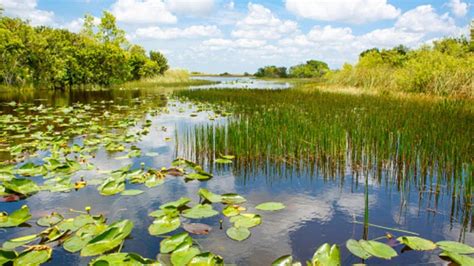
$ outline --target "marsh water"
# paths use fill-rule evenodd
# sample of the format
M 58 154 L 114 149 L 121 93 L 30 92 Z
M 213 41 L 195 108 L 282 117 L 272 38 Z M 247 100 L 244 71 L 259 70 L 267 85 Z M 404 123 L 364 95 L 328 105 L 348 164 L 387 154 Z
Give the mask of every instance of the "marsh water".
M 210 251 L 223 257 L 226 263 L 241 265 L 268 265 L 281 255 L 292 254 L 298 260 L 303 261 L 311 258 L 316 248 L 326 242 L 340 244 L 343 265 L 357 263 L 361 260 L 350 254 L 344 246 L 345 241 L 350 238 L 359 239 L 363 238 L 363 225 L 353 221 L 364 221 L 364 179 L 368 177 L 369 207 L 369 220 L 371 224 L 383 226 L 388 228 L 369 227 L 369 239 L 377 238 L 389 232 L 395 236 L 404 234 L 389 228 L 394 228 L 414 232 L 425 238 L 433 240 L 452 240 L 474 245 L 474 238 L 472 205 L 461 203 L 463 192 L 455 191 L 446 179 L 442 179 L 435 173 L 424 183 L 422 190 L 417 179 L 407 178 L 402 188 L 390 171 L 377 174 L 372 171 L 355 171 L 348 161 L 342 162 L 336 175 L 324 170 L 321 164 L 304 165 L 307 161 L 298 162 L 301 167 L 292 167 L 286 164 L 267 160 L 262 163 L 239 163 L 239 157 L 234 164 L 220 165 L 202 158 L 202 154 L 213 150 L 197 150 L 195 140 L 190 134 L 203 125 L 225 126 L 235 114 L 217 115 L 211 106 L 172 97 L 173 88 L 141 89 L 115 89 L 90 91 L 54 92 L 49 91 L 14 93 L 3 93 L 0 97 L 1 106 L 0 116 L 17 116 L 21 107 L 43 106 L 52 110 L 81 103 L 92 107 L 91 111 L 101 116 L 106 112 L 125 119 L 132 112 L 143 120 L 151 120 L 150 131 L 133 144 L 142 151 L 140 157 L 116 159 L 127 152 L 107 152 L 101 147 L 90 161 L 98 169 L 91 171 L 79 171 L 72 176 L 76 180 L 82 175 L 86 181 L 101 175 L 99 171 L 112 170 L 131 164 L 133 168 L 140 168 L 141 164 L 158 169 L 169 166 L 179 156 L 202 163 L 203 168 L 215 175 L 210 180 L 185 182 L 183 177 L 167 177 L 163 184 L 150 188 L 137 184 L 127 184 L 127 189 L 142 189 L 145 193 L 135 196 L 101 196 L 95 185 L 89 185 L 82 189 L 65 193 L 41 191 L 21 201 L 0 203 L 0 210 L 10 212 L 25 204 L 29 205 L 34 219 L 26 226 L 0 231 L 1 242 L 13 237 L 30 234 L 39 231 L 34 220 L 55 211 L 67 214 L 70 209 L 83 210 L 85 206 L 92 206 L 93 213 L 104 213 L 110 221 L 129 218 L 135 224 L 130 238 L 125 241 L 122 252 L 135 252 L 145 257 L 156 258 L 162 237 L 150 236 L 147 229 L 154 219 L 147 215 L 164 203 L 188 196 L 195 203 L 199 202 L 198 188 L 206 188 L 215 193 L 237 193 L 248 199 L 244 205 L 249 212 L 260 213 L 262 217 L 262 224 L 251 229 L 251 237 L 241 243 L 227 238 L 225 231 L 231 224 L 223 215 L 192 221 L 211 225 L 212 231 L 207 235 L 192 235 L 202 250 Z M 438 256 L 439 251 L 427 252 L 407 251 L 389 261 L 371 259 L 370 264 L 404 265 L 421 263 L 437 265 L 445 263 Z M 211 88 L 225 88 L 288 88 L 289 84 L 280 84 L 241 78 L 232 78 Z M 49 265 L 67 265 L 86 264 L 90 259 L 55 248 Z M 260 212 L 254 208 L 257 204 L 269 201 L 282 202 L 287 208 L 276 212 Z M 461 179 L 472 179 L 472 158 L 463 158 Z M 22 138 L 9 131 L 0 138 L 1 144 L 22 142 Z M 46 150 L 33 157 L 27 157 L 25 162 L 41 163 L 41 158 L 48 155 Z M 3 161 L 11 159 L 4 148 L 0 155 Z M 80 135 L 70 142 L 82 143 Z M 32 177 L 38 184 L 43 182 L 41 177 Z M 28 141 L 31 132 L 25 132 L 23 137 Z M 219 229 L 219 219 L 223 219 L 223 229 Z M 228 153 L 232 154 L 232 147 L 228 147 Z M 389 168 L 390 162 L 381 167 Z M 473 195 L 467 194 L 470 202 Z M 214 205 L 220 211 L 222 206 Z M 396 246 L 398 252 L 402 246 Z M 415 174 L 408 171 L 407 175 Z

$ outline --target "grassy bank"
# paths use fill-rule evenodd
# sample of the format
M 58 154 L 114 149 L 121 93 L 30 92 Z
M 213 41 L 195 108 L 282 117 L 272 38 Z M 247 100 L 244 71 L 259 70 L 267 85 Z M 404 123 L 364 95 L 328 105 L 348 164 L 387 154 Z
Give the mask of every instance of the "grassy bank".
M 134 88 L 138 87 L 142 88 L 155 87 L 185 87 L 190 86 L 205 85 L 214 84 L 217 82 L 199 79 L 192 79 L 192 75 L 186 70 L 182 69 L 170 69 L 165 72 L 164 75 L 147 78 L 136 81 L 128 82 L 117 87 L 128 88 Z

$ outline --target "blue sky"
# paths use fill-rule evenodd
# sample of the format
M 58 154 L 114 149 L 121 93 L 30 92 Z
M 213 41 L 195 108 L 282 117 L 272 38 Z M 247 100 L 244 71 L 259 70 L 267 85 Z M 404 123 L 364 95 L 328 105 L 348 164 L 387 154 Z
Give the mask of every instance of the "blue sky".
M 418 47 L 445 36 L 453 36 L 468 35 L 469 24 L 473 16 L 473 4 L 465 0 L 424 1 L 418 0 L 258 0 L 251 1 L 233 0 L 0 0 L 6 15 L 29 19 L 32 25 L 45 25 L 78 31 L 82 23 L 82 17 L 87 12 L 99 18 L 104 10 L 112 12 L 117 18 L 119 25 L 127 31 L 127 36 L 131 42 L 142 45 L 149 50 L 160 50 L 167 56 L 172 66 L 213 73 L 230 72 L 234 73 L 255 72 L 258 67 L 268 65 L 290 66 L 311 59 L 325 60 L 333 68 L 337 68 L 346 62 L 355 62 L 359 53 L 366 49 L 374 47 L 391 47 L 402 44 L 412 47 Z

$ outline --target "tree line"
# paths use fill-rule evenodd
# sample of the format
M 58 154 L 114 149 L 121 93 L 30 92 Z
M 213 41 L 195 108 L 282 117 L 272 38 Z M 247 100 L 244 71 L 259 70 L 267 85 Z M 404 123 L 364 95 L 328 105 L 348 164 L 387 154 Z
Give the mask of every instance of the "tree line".
M 289 70 L 285 67 L 270 66 L 266 66 L 258 69 L 254 76 L 258 77 L 275 78 L 319 78 L 325 75 L 330 69 L 326 62 L 315 60 L 310 60 L 305 63 L 293 66 L 289 68 Z
M 83 26 L 79 33 L 74 33 L 65 29 L 60 29 L 43 26 L 33 27 L 26 21 L 1 15 L 0 9 L 0 82 L 8 86 L 20 86 L 32 85 L 38 88 L 49 88 L 58 89 L 71 88 L 76 86 L 92 84 L 105 86 L 162 74 L 168 69 L 167 59 L 160 52 L 154 51 L 147 53 L 143 47 L 131 44 L 125 39 L 125 32 L 117 26 L 115 17 L 110 12 L 104 12 L 97 26 L 92 15 L 85 15 Z

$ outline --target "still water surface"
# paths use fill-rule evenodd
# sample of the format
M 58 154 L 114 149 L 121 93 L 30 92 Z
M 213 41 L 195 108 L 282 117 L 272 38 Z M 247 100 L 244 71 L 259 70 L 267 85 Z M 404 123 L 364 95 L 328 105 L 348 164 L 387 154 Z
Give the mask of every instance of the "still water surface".
M 22 201 L 10 203 L 0 203 L 0 210 L 10 212 L 25 204 L 29 206 L 35 219 L 54 211 L 65 213 L 71 208 L 81 210 L 86 206 L 92 206 L 94 211 L 104 213 L 109 220 L 130 219 L 135 223 L 130 239 L 126 240 L 122 252 L 137 252 L 145 257 L 155 258 L 159 250 L 160 237 L 150 236 L 147 229 L 154 219 L 147 214 L 159 208 L 161 204 L 186 196 L 191 198 L 195 204 L 200 200 L 197 194 L 199 188 L 206 188 L 215 193 L 238 193 L 246 198 L 248 211 L 262 214 L 263 221 L 261 225 L 251 229 L 252 236 L 244 242 L 233 241 L 226 236 L 225 230 L 230 224 L 223 216 L 191 221 L 209 224 L 214 228 L 208 236 L 193 236 L 202 248 L 224 257 L 225 262 L 241 265 L 268 265 L 281 255 L 292 254 L 298 260 L 304 261 L 311 258 L 315 248 L 326 242 L 340 244 L 342 251 L 343 265 L 361 262 L 346 250 L 344 243 L 348 238 L 362 239 L 363 225 L 353 223 L 354 220 L 363 221 L 364 209 L 364 182 L 348 169 L 344 176 L 336 178 L 325 178 L 316 174 L 303 171 L 285 173 L 254 171 L 250 175 L 234 170 L 232 166 L 204 165 L 204 169 L 213 171 L 214 177 L 206 182 L 193 181 L 185 183 L 182 177 L 168 177 L 163 184 L 153 188 L 147 188 L 142 185 L 127 185 L 127 189 L 143 189 L 145 193 L 130 198 L 118 195 L 106 197 L 99 194 L 95 186 L 89 186 L 76 192 L 66 193 L 40 192 Z M 145 99 L 157 108 L 167 107 L 169 111 L 155 116 L 145 112 L 145 118 L 152 120 L 151 132 L 135 145 L 141 149 L 143 154 L 154 151 L 158 156 L 119 160 L 114 159 L 122 153 L 110 153 L 100 150 L 91 162 L 101 170 L 113 170 L 129 164 L 138 169 L 142 162 L 153 168 L 168 167 L 176 157 L 192 153 L 180 136 L 194 126 L 209 123 L 226 123 L 225 116 L 209 122 L 210 111 L 200 112 L 195 116 L 189 116 L 196 111 L 196 106 L 174 100 L 165 100 L 160 89 L 124 90 L 57 92 L 37 92 L 30 94 L 1 94 L 0 101 L 4 103 L 13 101 L 48 106 L 67 106 L 77 102 L 99 105 L 102 100 L 140 108 L 135 99 Z M 370 223 L 413 231 L 430 240 L 454 240 L 474 245 L 474 234 L 471 222 L 466 223 L 460 220 L 461 215 L 452 214 L 452 195 L 445 185 L 441 185 L 438 192 L 419 192 L 415 185 L 411 186 L 404 193 L 405 203 L 395 184 L 369 177 L 369 191 Z M 444 263 L 437 257 L 437 252 L 418 252 L 410 251 L 389 261 L 371 259 L 372 263 L 402 265 L 429 262 L 436 265 Z M 288 84 L 270 83 L 242 78 L 232 78 L 211 87 L 254 88 L 287 88 Z M 49 265 L 85 265 L 89 260 L 56 247 Z M 30 234 L 39 230 L 33 221 L 29 223 L 33 226 L 8 229 L 0 232 L 0 243 L 12 237 Z M 253 208 L 258 204 L 267 201 L 278 201 L 287 205 L 283 211 L 261 213 Z M 384 235 L 387 230 L 370 228 L 369 235 L 373 238 Z M 13 112 L 7 107 L 3 106 L 0 115 Z M 224 230 L 219 230 L 219 222 L 222 217 Z M 74 175 L 94 175 L 87 172 L 79 172 Z M 221 205 L 214 204 L 214 208 L 221 211 Z M 41 178 L 36 177 L 35 181 L 40 182 Z

